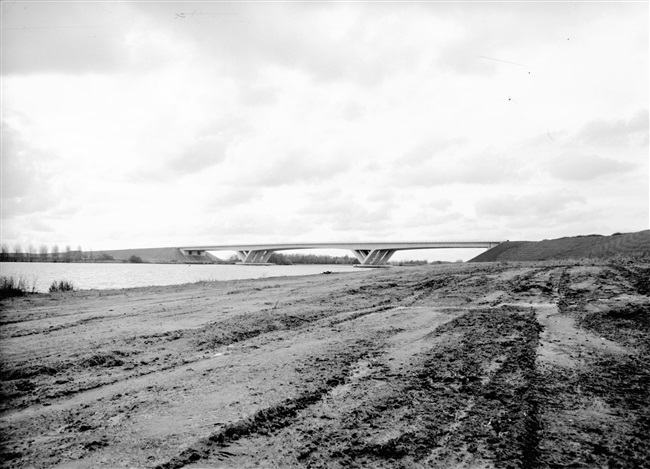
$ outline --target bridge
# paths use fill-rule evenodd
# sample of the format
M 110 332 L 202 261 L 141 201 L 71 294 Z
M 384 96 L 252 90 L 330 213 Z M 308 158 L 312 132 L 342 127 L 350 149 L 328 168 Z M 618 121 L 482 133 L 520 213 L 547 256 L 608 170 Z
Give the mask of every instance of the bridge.
M 435 249 L 470 248 L 480 248 L 489 249 L 502 243 L 503 241 L 426 241 L 424 242 L 363 242 L 305 243 L 267 244 L 217 245 L 186 247 L 179 247 L 180 252 L 185 255 L 196 256 L 205 256 L 207 251 L 235 251 L 242 264 L 261 265 L 267 264 L 272 254 L 277 251 L 308 249 L 339 249 L 350 250 L 359 261 L 362 266 L 372 266 L 385 265 L 396 251 L 401 250 Z

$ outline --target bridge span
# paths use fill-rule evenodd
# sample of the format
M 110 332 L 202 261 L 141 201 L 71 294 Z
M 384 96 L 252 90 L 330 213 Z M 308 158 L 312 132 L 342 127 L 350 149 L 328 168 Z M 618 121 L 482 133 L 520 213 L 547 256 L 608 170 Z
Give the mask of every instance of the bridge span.
M 489 249 L 502 243 L 504 241 L 426 241 L 424 242 L 350 242 L 316 243 L 254 244 L 228 245 L 209 245 L 177 248 L 185 255 L 200 256 L 205 256 L 207 251 L 235 251 L 242 264 L 267 264 L 272 254 L 277 251 L 288 250 L 313 249 L 339 249 L 350 250 L 363 266 L 374 266 L 386 264 L 395 252 L 399 250 L 434 249 L 467 248 L 480 248 Z

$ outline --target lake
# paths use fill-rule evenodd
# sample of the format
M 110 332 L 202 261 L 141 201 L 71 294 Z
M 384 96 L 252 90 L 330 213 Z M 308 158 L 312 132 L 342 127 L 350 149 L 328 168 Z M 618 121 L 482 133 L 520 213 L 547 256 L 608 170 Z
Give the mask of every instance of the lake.
M 321 274 L 325 271 L 340 272 L 364 272 L 368 269 L 356 269 L 349 265 L 293 265 L 289 266 L 277 265 L 270 266 L 175 264 L 63 263 L 43 263 L 1 262 L 0 267 L 0 275 L 26 279 L 30 291 L 33 284 L 37 292 L 47 292 L 53 281 L 67 280 L 72 282 L 77 290 L 129 288 L 136 287 L 173 285 L 202 281 L 248 279 L 283 276 L 292 276 Z

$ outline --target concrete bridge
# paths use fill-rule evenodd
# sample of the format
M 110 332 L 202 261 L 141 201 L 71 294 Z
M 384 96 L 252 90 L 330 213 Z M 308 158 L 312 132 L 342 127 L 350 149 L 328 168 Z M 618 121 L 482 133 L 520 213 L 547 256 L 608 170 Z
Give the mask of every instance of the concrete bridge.
M 480 248 L 489 249 L 498 245 L 504 241 L 431 241 L 427 242 L 357 242 L 347 243 L 343 242 L 327 243 L 303 243 L 269 244 L 216 245 L 212 245 L 178 248 L 183 254 L 193 256 L 205 256 L 207 251 L 235 251 L 242 264 L 261 265 L 268 264 L 269 259 L 274 252 L 285 250 L 316 249 L 339 249 L 350 250 L 359 261 L 362 266 L 374 266 L 386 264 L 394 253 L 399 250 L 433 249 L 468 248 Z

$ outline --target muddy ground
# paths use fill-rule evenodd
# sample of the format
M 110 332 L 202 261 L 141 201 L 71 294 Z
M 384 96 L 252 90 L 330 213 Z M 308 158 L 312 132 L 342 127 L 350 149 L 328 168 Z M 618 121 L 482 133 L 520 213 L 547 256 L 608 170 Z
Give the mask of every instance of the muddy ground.
M 143 468 L 255 467 L 368 468 L 650 468 L 650 265 L 635 263 L 534 263 L 461 264 L 369 270 L 343 274 L 206 283 L 169 287 L 34 295 L 2 301 L 0 319 L 2 399 L 0 406 L 2 467 Z

